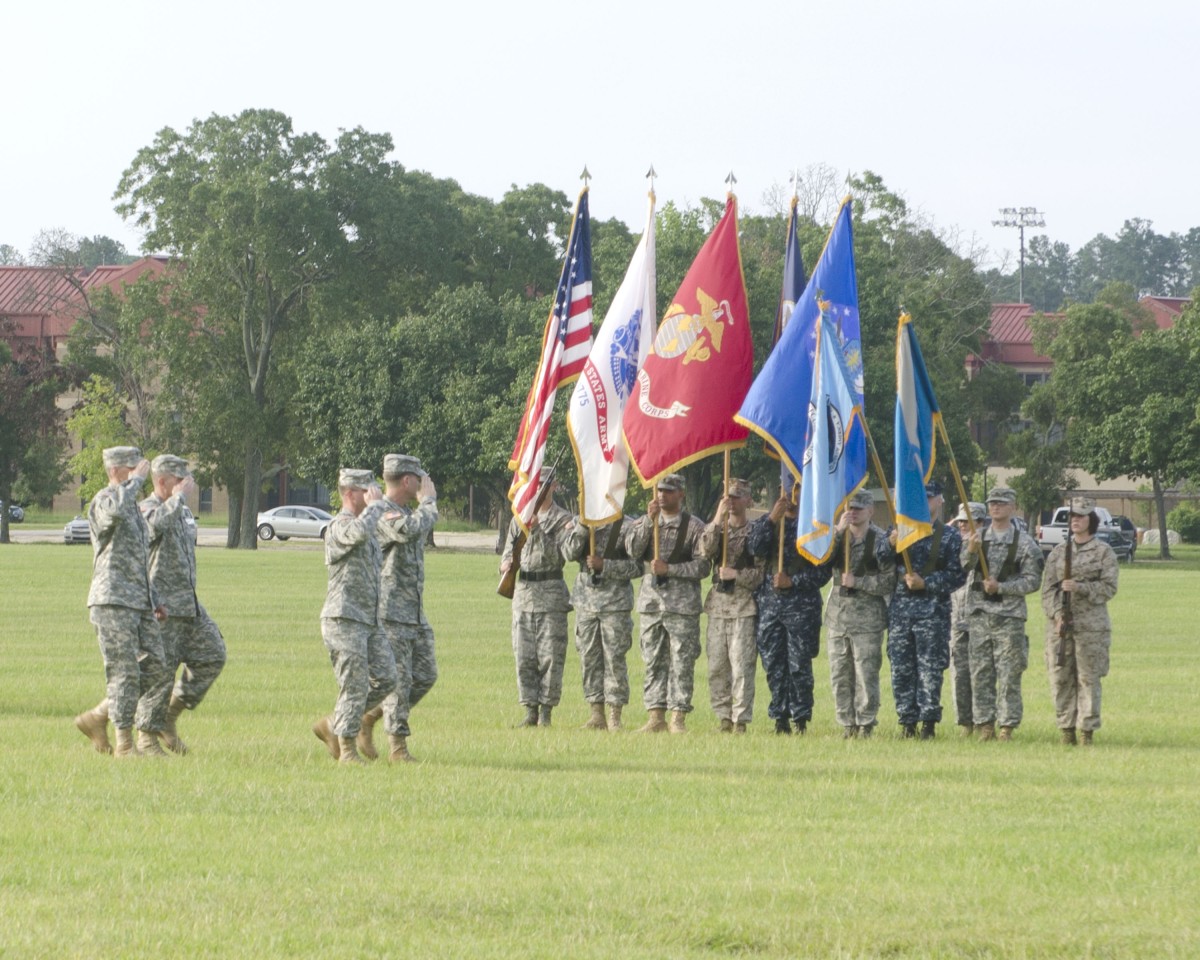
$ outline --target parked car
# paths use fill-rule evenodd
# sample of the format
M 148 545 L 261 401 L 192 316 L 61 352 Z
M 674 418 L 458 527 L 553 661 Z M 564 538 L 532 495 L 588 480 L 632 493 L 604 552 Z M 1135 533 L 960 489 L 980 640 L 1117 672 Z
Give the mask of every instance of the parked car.
M 10 523 L 19 523 L 24 521 L 25 517 L 23 509 L 19 504 L 11 503 L 7 505 L 8 514 Z M 5 505 L 3 501 L 0 501 L 0 510 L 4 509 Z
M 276 538 L 284 542 L 292 537 L 307 537 L 323 539 L 327 528 L 333 517 L 328 511 L 314 507 L 290 505 L 278 507 L 259 513 L 257 519 L 257 530 L 259 538 L 266 541 Z
M 1097 538 L 1107 543 L 1112 549 L 1118 561 L 1133 562 L 1136 548 L 1136 542 L 1118 530 L 1097 530 Z
M 1050 522 L 1039 526 L 1037 530 L 1037 540 L 1044 555 L 1048 555 L 1054 547 L 1066 541 L 1069 531 L 1069 507 L 1063 506 L 1055 509 Z M 1119 527 L 1115 525 L 1109 511 L 1103 507 L 1096 506 L 1095 510 L 1100 520 L 1099 533 L 1121 532 Z
M 64 526 L 64 542 L 68 544 L 79 543 L 90 543 L 90 529 L 87 517 L 77 516 Z M 184 504 L 183 509 L 184 521 L 193 543 L 197 543 L 198 535 L 198 527 L 194 516 L 188 507 Z

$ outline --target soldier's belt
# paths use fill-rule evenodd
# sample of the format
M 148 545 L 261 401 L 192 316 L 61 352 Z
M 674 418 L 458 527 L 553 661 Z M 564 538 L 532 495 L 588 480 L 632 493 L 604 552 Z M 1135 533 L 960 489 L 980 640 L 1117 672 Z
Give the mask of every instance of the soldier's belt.
M 519 573 L 519 577 L 522 582 L 532 583 L 559 580 L 563 580 L 563 575 L 561 571 L 536 572 L 529 572 L 522 570 Z
M 983 600 L 990 602 L 998 602 L 1004 599 L 1004 595 L 998 592 L 995 594 L 990 594 L 985 591 L 981 582 L 977 581 L 971 585 L 971 591 L 983 593 Z

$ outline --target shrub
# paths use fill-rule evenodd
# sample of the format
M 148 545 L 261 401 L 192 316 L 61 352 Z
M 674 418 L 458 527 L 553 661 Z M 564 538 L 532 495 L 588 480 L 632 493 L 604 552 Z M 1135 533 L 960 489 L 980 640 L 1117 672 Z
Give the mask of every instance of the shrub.
M 1184 542 L 1189 543 L 1200 543 L 1200 508 L 1189 504 L 1181 504 L 1167 514 L 1167 524 L 1170 529 L 1177 531 Z

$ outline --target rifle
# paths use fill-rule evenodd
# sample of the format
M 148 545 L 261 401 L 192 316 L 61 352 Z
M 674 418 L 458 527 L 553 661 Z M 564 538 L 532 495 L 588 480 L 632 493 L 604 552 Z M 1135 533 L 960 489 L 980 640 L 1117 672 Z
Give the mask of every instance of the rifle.
M 511 566 L 502 576 L 496 592 L 501 596 L 511 600 L 514 596 L 516 580 L 520 567 L 520 560 L 523 549 L 529 534 L 523 529 L 519 529 L 513 542 Z M 539 512 L 549 494 L 561 454 L 561 450 L 542 482 L 534 508 L 534 514 Z
M 1055 648 L 1055 662 L 1057 667 L 1063 667 L 1066 663 L 1066 653 L 1065 649 L 1066 641 L 1073 640 L 1073 617 L 1071 607 L 1071 593 L 1064 590 Z M 1066 545 L 1063 580 L 1072 579 L 1072 563 L 1073 537 L 1068 530 Z

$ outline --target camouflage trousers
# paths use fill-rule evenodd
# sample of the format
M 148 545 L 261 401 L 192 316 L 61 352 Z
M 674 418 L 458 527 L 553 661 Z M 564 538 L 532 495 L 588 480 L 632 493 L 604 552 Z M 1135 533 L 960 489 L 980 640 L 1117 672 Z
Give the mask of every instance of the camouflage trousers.
M 224 668 L 227 656 L 226 647 L 220 630 L 201 605 L 197 604 L 197 615 L 193 617 L 170 617 L 160 625 L 166 670 L 173 680 L 181 664 L 183 669 L 175 683 L 173 692 L 169 684 L 155 693 L 151 707 L 153 729 L 161 729 L 165 723 L 168 705 L 172 695 L 182 701 L 188 710 L 196 708 Z
M 876 726 L 880 702 L 880 673 L 882 661 L 883 628 L 850 633 L 830 631 L 827 638 L 831 682 L 837 722 L 844 727 L 872 728 Z
M 772 719 L 785 718 L 794 721 L 811 719 L 814 700 L 814 681 L 812 661 L 819 646 L 820 620 L 819 615 L 815 618 L 767 618 L 760 613 L 757 644 L 771 696 L 767 714 Z
M 334 709 L 333 732 L 340 737 L 354 737 L 359 733 L 363 713 L 381 703 L 395 688 L 397 680 L 396 664 L 389 646 L 376 626 L 345 618 L 321 618 L 322 636 L 330 657 L 339 690 Z
M 97 605 L 89 608 L 89 618 L 96 630 L 105 670 L 109 715 L 117 729 L 128 729 L 136 725 L 139 729 L 151 731 L 162 728 L 154 726 L 152 707 L 155 698 L 169 691 L 174 676 L 166 670 L 160 629 L 151 612 L 113 605 Z
M 964 620 L 952 624 L 950 643 L 950 668 L 955 705 L 956 724 L 970 726 L 974 723 L 970 658 L 970 633 Z
M 646 709 L 665 709 L 686 713 L 692 711 L 695 665 L 700 653 L 699 614 L 676 614 L 664 613 L 645 613 L 641 615 L 640 646 L 645 667 L 643 702 Z
M 730 720 L 735 723 L 748 723 L 752 721 L 755 689 L 757 617 L 714 617 L 709 615 L 707 627 L 707 653 L 710 702 L 714 714 L 721 720 Z
M 928 721 L 940 722 L 942 717 L 941 694 L 944 674 L 949 658 L 949 624 L 947 620 L 935 616 L 926 619 L 893 621 L 887 640 L 887 651 L 890 665 L 893 693 L 899 722 L 905 724 Z
M 1056 713 L 1057 724 L 1060 729 L 1076 728 L 1089 731 L 1098 730 L 1101 725 L 1101 679 L 1108 674 L 1111 635 L 1087 633 L 1062 641 L 1065 661 L 1061 667 L 1056 664 L 1057 639 L 1052 622 L 1048 627 L 1046 637 L 1046 659 Z
M 438 675 L 432 627 L 428 624 L 404 624 L 386 620 L 381 622 L 379 629 L 388 644 L 393 655 L 397 673 L 397 683 L 394 691 L 382 701 L 385 728 L 388 733 L 407 737 L 411 735 L 408 721 L 411 710 L 429 691 L 436 682 Z
M 584 700 L 589 703 L 605 703 L 625 706 L 629 700 L 629 686 L 626 656 L 632 645 L 633 620 L 630 611 L 612 611 L 593 613 L 576 611 L 575 631 L 576 648 L 580 656 Z
M 512 616 L 512 639 L 516 668 L 519 702 L 527 706 L 556 706 L 561 699 L 562 681 L 566 655 L 568 626 L 566 611 L 552 612 L 519 612 L 514 610 Z
M 969 621 L 971 684 L 973 703 L 972 715 L 975 725 L 995 723 L 1002 727 L 1017 727 L 1022 720 L 1023 708 L 1021 687 L 1022 677 L 1028 663 L 1028 642 L 1025 632 L 1025 621 L 1012 617 L 1000 616 L 982 610 L 971 613 Z

